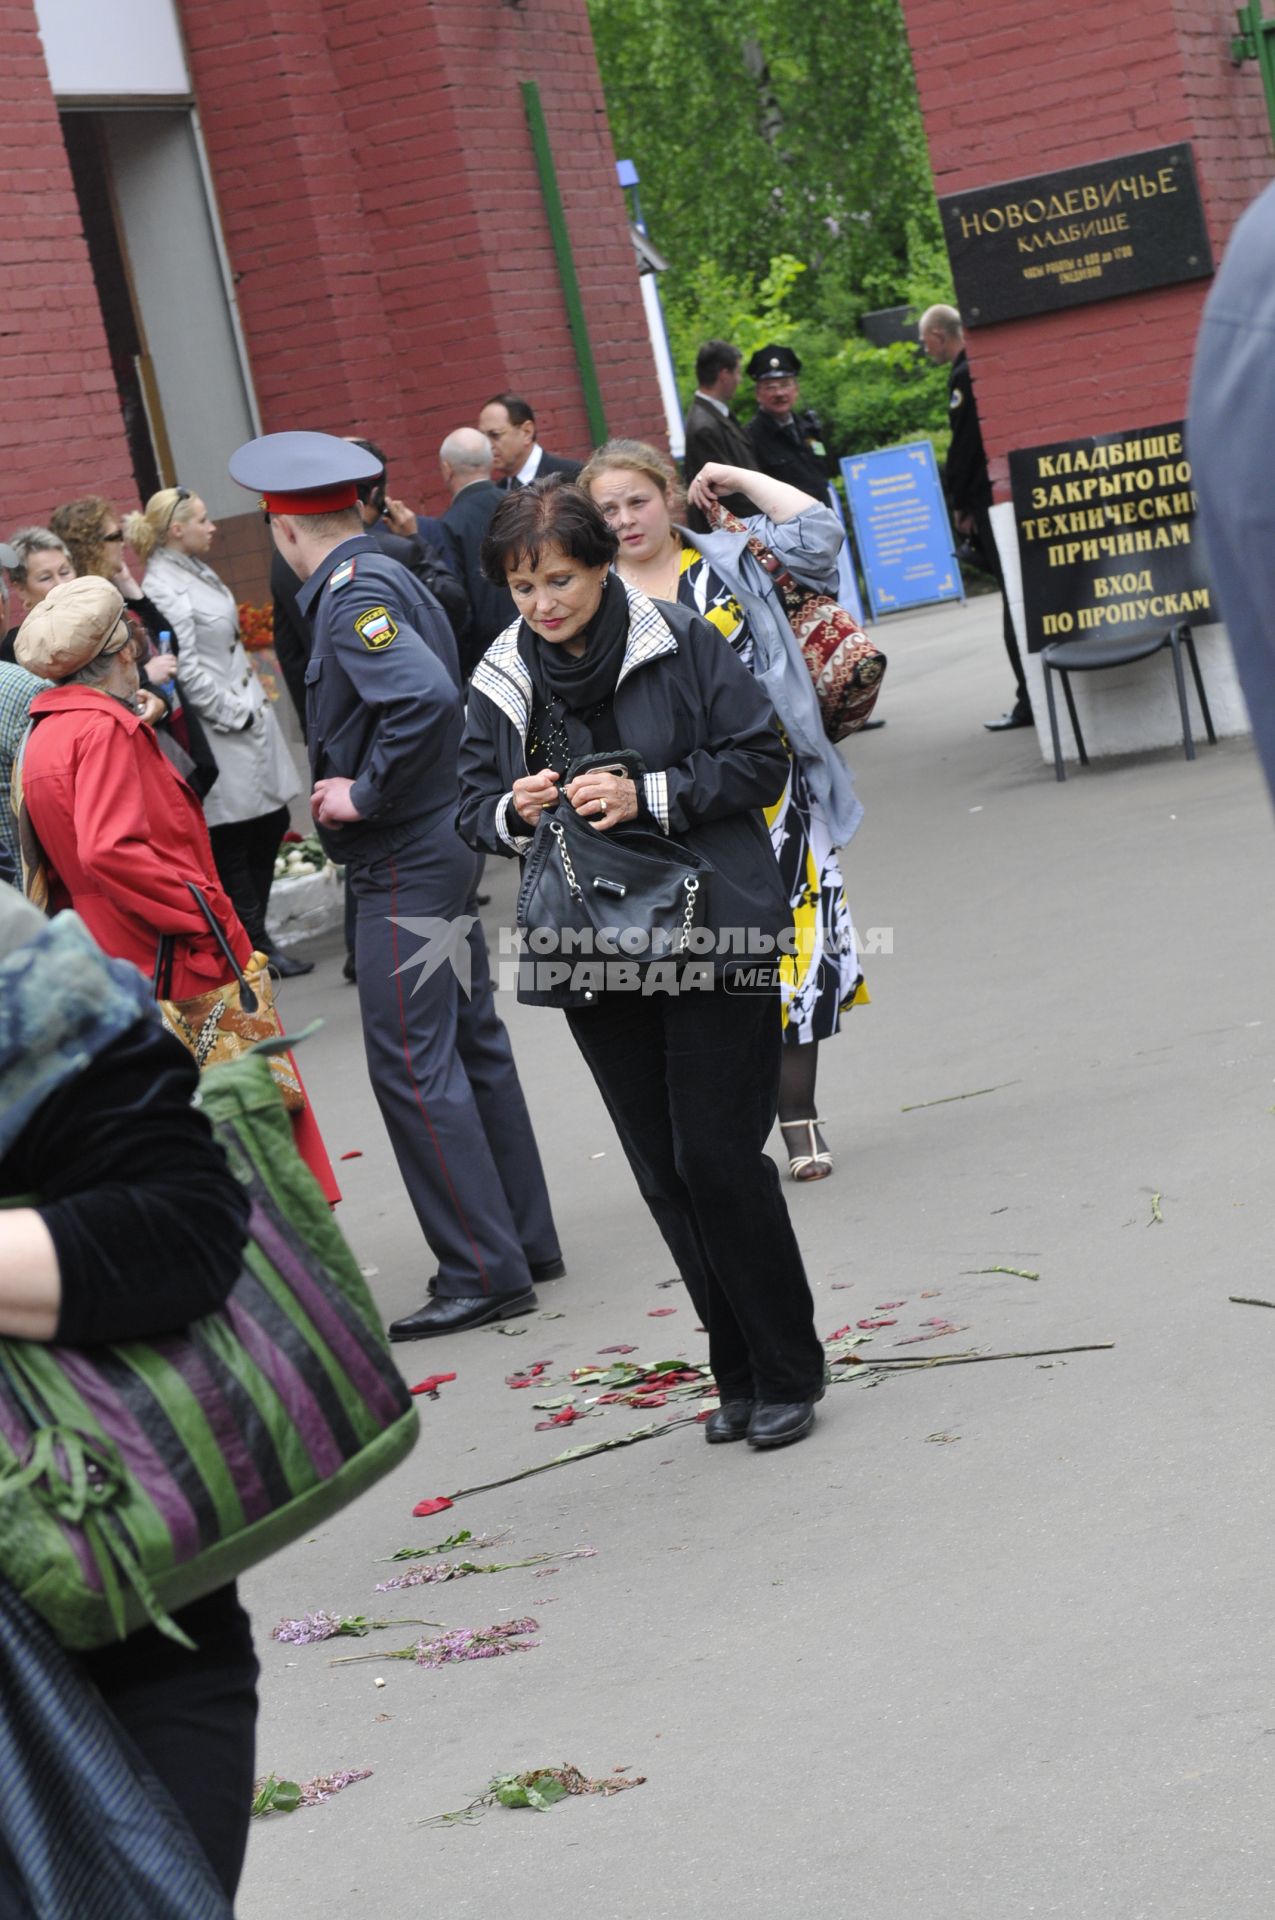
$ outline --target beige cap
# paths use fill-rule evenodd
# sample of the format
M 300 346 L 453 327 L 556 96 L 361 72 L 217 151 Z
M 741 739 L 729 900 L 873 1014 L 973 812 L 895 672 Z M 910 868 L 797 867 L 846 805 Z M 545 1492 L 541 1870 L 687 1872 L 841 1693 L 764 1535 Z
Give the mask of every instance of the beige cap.
M 116 586 L 100 576 L 86 576 L 59 584 L 26 616 L 15 639 L 15 658 L 34 675 L 62 682 L 103 652 L 117 653 L 129 642 L 129 627 L 123 619 L 124 601 Z

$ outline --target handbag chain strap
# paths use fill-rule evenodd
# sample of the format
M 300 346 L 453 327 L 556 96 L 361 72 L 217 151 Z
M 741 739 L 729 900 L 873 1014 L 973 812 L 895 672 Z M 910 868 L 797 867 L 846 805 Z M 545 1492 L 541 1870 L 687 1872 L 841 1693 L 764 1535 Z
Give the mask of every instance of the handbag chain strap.
M 557 843 L 568 886 L 576 902 L 582 902 L 583 895 L 578 882 L 566 843 L 566 834 L 560 823 L 552 822 L 550 830 Z
M 698 877 L 688 874 L 684 880 L 686 898 L 684 908 L 683 921 L 679 936 L 678 951 L 683 953 L 688 947 L 695 916 L 696 899 L 700 886 Z

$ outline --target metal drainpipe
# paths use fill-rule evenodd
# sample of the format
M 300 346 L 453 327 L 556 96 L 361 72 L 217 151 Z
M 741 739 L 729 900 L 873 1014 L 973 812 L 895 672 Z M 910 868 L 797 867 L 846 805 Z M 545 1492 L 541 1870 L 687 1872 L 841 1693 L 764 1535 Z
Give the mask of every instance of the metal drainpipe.
M 609 438 L 600 388 L 583 308 L 574 258 L 538 86 L 536 82 L 523 82 L 521 90 L 551 234 L 591 432 L 595 445 L 601 445 Z
M 1263 0 L 1247 0 L 1247 4 L 1237 8 L 1237 19 L 1240 31 L 1231 41 L 1231 59 L 1237 67 L 1249 60 L 1257 60 L 1262 77 L 1273 141 L 1275 138 L 1275 20 L 1263 16 Z

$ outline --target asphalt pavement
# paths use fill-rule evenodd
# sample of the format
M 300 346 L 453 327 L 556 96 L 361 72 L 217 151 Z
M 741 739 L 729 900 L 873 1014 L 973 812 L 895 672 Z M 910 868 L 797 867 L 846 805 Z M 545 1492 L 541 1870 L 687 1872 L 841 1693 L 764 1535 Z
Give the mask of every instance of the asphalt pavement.
M 777 1912 L 833 1920 L 1267 1920 L 1275 1903 L 1269 1517 L 1275 1315 L 1227 1297 L 1275 1298 L 1270 1160 L 1275 1141 L 1275 825 L 1247 742 L 1098 763 L 1057 786 L 1032 734 L 983 731 L 1010 698 L 995 599 L 885 624 L 887 727 L 848 743 L 867 817 L 844 862 L 873 999 L 822 1052 L 819 1099 L 837 1170 L 824 1184 L 788 1190 L 826 1335 L 873 1319 L 865 1359 L 1017 1354 L 831 1387 L 810 1440 L 772 1456 L 706 1445 L 694 1424 L 412 1517 L 412 1507 L 667 1417 L 613 1404 L 562 1430 L 535 1430 L 605 1347 L 633 1345 L 638 1360 L 704 1359 L 706 1342 L 635 1189 L 560 1015 L 503 1001 L 554 1193 L 569 1276 L 542 1288 L 538 1316 L 396 1350 L 408 1379 L 456 1373 L 421 1409 L 422 1437 L 412 1459 L 350 1510 L 243 1581 L 263 1661 L 259 1770 L 297 1779 L 371 1767 L 372 1776 L 318 1807 L 253 1822 L 241 1920 L 520 1916 L 518 1920 L 767 1920 Z M 314 975 L 284 987 L 287 1024 L 326 1020 L 302 1062 L 329 1147 L 346 1192 L 339 1216 L 388 1320 L 420 1303 L 431 1266 L 393 1166 L 366 1078 L 354 1000 L 329 939 Z M 385 1656 L 433 1630 L 414 1624 L 302 1648 L 271 1642 L 275 1621 L 316 1609 L 476 1628 L 531 1617 L 531 1651 L 429 1671 Z M 641 1788 L 441 1827 L 416 1824 L 474 1801 L 493 1776 L 568 1762 L 594 1778 L 625 1767 Z M 376 1596 L 397 1548 L 437 1543 L 460 1528 L 500 1539 L 470 1555 L 482 1564 L 550 1555 L 535 1566 Z M 514 872 L 491 862 L 491 940 L 513 909 Z M 506 1377 L 543 1360 L 544 1388 L 514 1391 Z

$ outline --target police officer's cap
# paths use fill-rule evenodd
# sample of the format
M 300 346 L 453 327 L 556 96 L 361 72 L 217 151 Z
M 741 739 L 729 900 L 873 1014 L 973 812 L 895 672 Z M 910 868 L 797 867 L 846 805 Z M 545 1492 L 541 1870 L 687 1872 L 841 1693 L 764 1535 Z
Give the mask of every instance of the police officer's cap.
M 241 486 L 261 494 L 267 512 L 296 515 L 332 513 L 356 505 L 358 484 L 379 477 L 383 470 L 379 461 L 356 443 L 331 435 L 306 430 L 266 434 L 239 447 L 229 461 L 230 476 Z
M 795 352 L 789 347 L 771 343 L 760 348 L 751 356 L 745 372 L 755 383 L 770 378 L 786 378 L 800 374 L 802 364 Z

